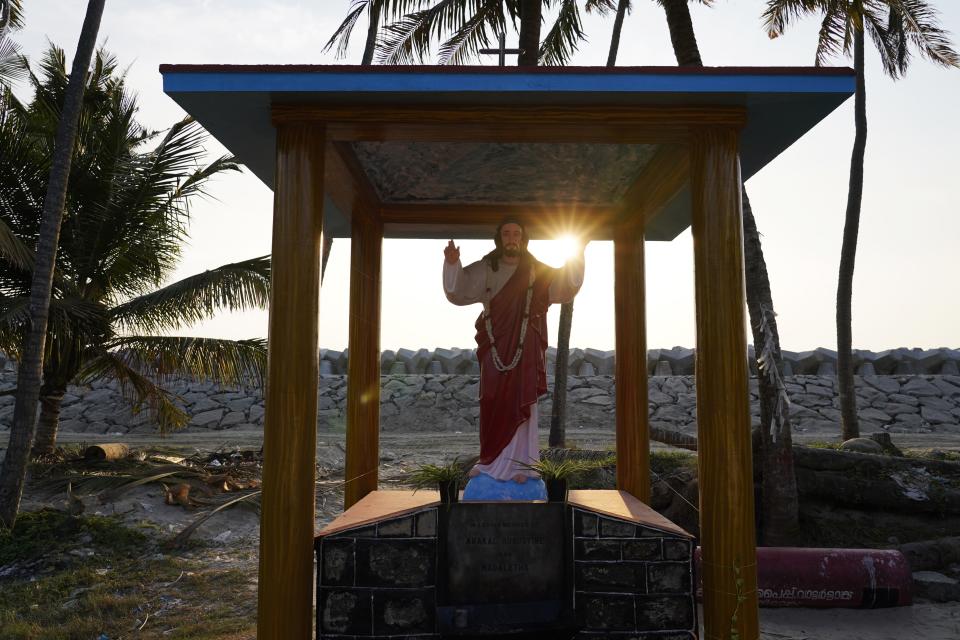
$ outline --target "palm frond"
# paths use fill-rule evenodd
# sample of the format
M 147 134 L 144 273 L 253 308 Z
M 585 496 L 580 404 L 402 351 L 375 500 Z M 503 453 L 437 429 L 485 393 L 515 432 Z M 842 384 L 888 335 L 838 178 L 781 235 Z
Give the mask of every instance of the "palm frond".
M 23 271 L 32 272 L 35 262 L 35 252 L 28 247 L 24 243 L 13 231 L 1 217 L 0 220 L 0 256 L 16 268 Z
M 469 3 L 465 0 L 440 0 L 431 7 L 406 14 L 394 22 L 385 26 L 378 60 L 383 64 L 414 64 L 421 63 L 428 58 L 432 41 L 441 39 L 444 33 L 455 32 L 468 21 L 467 10 Z
M 610 13 L 617 11 L 617 4 L 616 0 L 586 0 L 585 7 L 586 12 L 591 13 L 596 10 L 600 16 L 605 16 Z M 631 9 L 629 1 L 628 2 L 628 12 Z
M 441 64 L 463 64 L 476 57 L 481 46 L 489 46 L 490 40 L 487 31 L 488 26 L 495 34 L 503 33 L 506 28 L 506 18 L 503 11 L 503 4 L 501 0 L 482 0 L 477 10 L 439 49 L 439 60 Z
M 7 30 L 14 30 L 23 28 L 23 9 L 22 0 L 0 0 L 0 34 Z
M 27 72 L 24 64 L 24 60 L 16 43 L 4 34 L 0 32 L 0 86 L 4 86 L 8 87 L 27 76 Z
M 936 8 L 926 0 L 885 0 L 890 8 L 890 27 L 899 27 L 904 38 L 912 42 L 924 57 L 941 66 L 954 67 L 960 66 L 960 58 L 952 46 L 949 33 L 940 27 L 940 17 Z
M 58 340 L 93 339 L 109 331 L 104 308 L 100 304 L 73 296 L 51 298 L 49 309 L 47 349 L 52 349 Z M 18 358 L 23 338 L 31 320 L 28 296 L 10 297 L 0 295 L 0 348 L 14 358 Z
M 200 159 L 206 154 L 203 144 L 207 137 L 206 132 L 190 115 L 172 126 L 154 151 L 131 159 L 138 169 L 141 164 L 146 170 L 143 174 L 144 179 L 136 183 L 136 188 L 129 194 L 133 199 L 123 203 L 124 206 L 135 209 L 142 206 L 145 200 L 159 193 L 166 196 L 170 186 L 176 186 L 184 174 L 193 175 Z M 238 167 L 235 162 L 228 168 L 236 170 Z M 180 213 L 170 211 L 168 206 L 164 213 Z M 190 181 L 195 185 L 199 182 L 195 179 Z M 218 162 L 223 163 L 222 157 Z
M 768 0 L 766 7 L 761 17 L 762 23 L 770 38 L 776 38 L 784 33 L 790 23 L 805 16 L 816 12 L 822 8 L 823 3 L 817 0 Z
M 267 359 L 267 345 L 264 339 L 231 340 L 189 337 L 147 336 L 127 336 L 116 338 L 106 343 L 111 353 L 122 360 L 124 364 L 156 379 L 178 376 L 211 381 L 222 384 L 247 384 L 262 385 Z
M 579 43 L 587 39 L 584 31 L 577 1 L 573 0 L 562 0 L 555 23 L 542 42 L 539 54 L 539 59 L 543 65 L 554 65 L 561 66 L 566 64 L 578 50 Z
M 846 13 L 843 0 L 831 0 L 824 14 L 818 36 L 818 41 L 815 56 L 815 66 L 825 66 L 830 58 L 850 54 L 853 44 L 853 33 L 854 29 L 853 18 Z
M 153 332 L 184 327 L 208 318 L 223 308 L 231 311 L 266 307 L 269 301 L 270 283 L 270 260 L 269 255 L 249 260 L 230 264 L 189 277 L 150 293 L 145 294 L 114 307 L 111 311 L 111 319 L 120 326 L 130 330 Z
M 349 46 L 349 42 L 353 29 L 361 15 L 375 4 L 383 0 L 353 0 L 347 15 L 334 33 L 324 46 L 321 52 L 325 53 L 336 45 L 336 57 L 341 58 L 345 57 Z
M 185 481 L 201 477 L 199 473 L 181 465 L 171 465 L 155 469 L 146 475 L 112 476 L 115 480 L 112 486 L 106 487 L 100 492 L 99 501 L 104 504 L 115 501 L 134 488 L 163 480 L 170 482 L 178 480 Z
M 171 540 L 170 545 L 175 548 L 183 546 L 189 538 L 200 526 L 218 513 L 222 511 L 238 505 L 252 502 L 255 510 L 259 511 L 262 491 L 258 489 L 237 497 L 232 497 L 222 504 L 200 515 L 190 524 L 181 531 Z
M 30 319 L 29 302 L 28 297 L 10 297 L 2 296 L 0 300 L 0 350 L 15 360 L 19 360 L 25 334 L 25 330 Z
M 871 34 L 877 47 L 881 52 L 882 59 L 885 69 L 890 76 L 895 79 L 901 76 L 905 71 L 910 62 L 911 54 L 909 47 L 909 43 L 903 23 L 903 16 L 901 12 L 891 8 L 888 14 L 887 23 L 883 29 L 877 28 L 871 30 Z M 876 42 L 882 33 L 882 42 Z
M 105 351 L 100 353 L 86 363 L 77 376 L 76 383 L 83 384 L 100 379 L 112 379 L 118 382 L 123 397 L 132 403 L 133 413 L 138 413 L 147 407 L 157 421 L 161 434 L 181 428 L 187 424 L 189 417 L 175 402 L 175 395 L 160 387 L 129 363 L 130 357 L 129 353 Z
M 203 145 L 207 135 L 198 124 L 188 118 L 172 126 L 155 150 L 120 160 L 109 183 L 114 190 L 107 199 L 97 199 L 98 206 L 84 214 L 91 217 L 82 227 L 83 235 L 76 237 L 76 252 L 73 257 L 77 264 L 78 281 L 89 280 L 105 291 L 112 289 L 119 296 L 139 295 L 152 286 L 157 286 L 177 262 L 187 231 L 190 198 L 203 195 L 208 179 L 220 172 L 238 170 L 238 165 L 232 157 L 224 156 L 205 166 L 199 164 L 205 153 Z
M 198 168 L 189 174 L 169 195 L 165 203 L 161 206 L 161 210 L 168 211 L 179 201 L 184 201 L 195 196 L 208 196 L 206 189 L 209 178 L 224 172 L 240 172 L 241 168 L 240 164 L 233 155 L 224 155 L 205 166 Z
M 902 28 L 897 25 L 892 10 L 886 20 L 877 16 L 874 11 L 867 11 L 864 16 L 864 27 L 879 52 L 885 72 L 891 77 L 895 79 L 899 77 L 905 72 L 909 62 L 910 54 Z
M 99 502 L 104 503 L 114 501 L 129 491 L 137 487 L 156 482 L 188 482 L 202 477 L 202 473 L 183 465 L 167 465 L 143 467 L 138 465 L 124 473 L 116 473 L 117 464 L 106 465 L 93 463 L 84 465 L 82 470 L 64 473 L 54 473 L 35 482 L 33 486 L 42 494 L 49 496 L 63 492 L 69 484 L 76 495 L 99 495 Z

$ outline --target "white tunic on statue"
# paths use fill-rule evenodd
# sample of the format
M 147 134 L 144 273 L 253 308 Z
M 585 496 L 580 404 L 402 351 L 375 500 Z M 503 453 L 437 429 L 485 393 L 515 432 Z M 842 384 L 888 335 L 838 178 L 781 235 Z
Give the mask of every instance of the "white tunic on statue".
M 464 268 L 460 262 L 451 265 L 444 260 L 443 275 L 443 285 L 446 298 L 455 305 L 467 305 L 479 302 L 487 308 L 491 299 L 500 291 L 516 270 L 516 265 L 510 265 L 500 262 L 498 271 L 494 272 L 486 261 L 480 260 Z M 520 475 L 534 478 L 537 474 L 523 467 L 539 459 L 538 426 L 538 409 L 535 403 L 531 408 L 530 418 L 521 424 L 510 442 L 493 462 L 485 465 L 477 464 L 475 469 L 498 480 L 508 480 Z M 582 252 L 579 256 L 569 259 L 556 276 L 549 289 L 549 300 L 551 304 L 571 302 L 583 283 L 585 267 L 584 257 Z

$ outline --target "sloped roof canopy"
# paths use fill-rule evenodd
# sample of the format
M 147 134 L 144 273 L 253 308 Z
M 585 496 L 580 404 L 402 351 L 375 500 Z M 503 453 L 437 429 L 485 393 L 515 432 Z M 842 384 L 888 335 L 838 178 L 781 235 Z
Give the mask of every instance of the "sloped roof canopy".
M 269 187 L 274 187 L 275 121 L 309 119 L 325 123 L 335 152 L 328 167 L 324 231 L 335 237 L 350 236 L 350 218 L 357 201 L 344 183 L 359 183 L 367 204 L 380 209 L 385 237 L 488 238 L 493 224 L 505 213 L 532 214 L 534 219 L 569 219 L 593 239 L 611 239 L 616 215 L 644 215 L 647 240 L 671 240 L 691 223 L 685 144 L 693 128 L 701 124 L 729 124 L 740 128 L 741 174 L 748 179 L 840 105 L 855 89 L 851 69 L 622 67 L 610 68 L 271 66 L 161 65 L 165 91 Z M 547 235 L 551 230 L 533 225 L 532 235 Z

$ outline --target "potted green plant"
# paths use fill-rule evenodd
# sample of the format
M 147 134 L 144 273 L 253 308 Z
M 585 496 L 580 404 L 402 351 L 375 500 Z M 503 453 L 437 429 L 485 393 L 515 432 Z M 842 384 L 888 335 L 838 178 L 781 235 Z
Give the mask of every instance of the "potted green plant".
M 537 472 L 546 485 L 548 501 L 553 502 L 565 502 L 567 497 L 569 479 L 593 467 L 589 462 L 567 458 L 563 459 L 543 458 L 537 461 L 524 465 L 527 469 Z
M 465 472 L 462 465 L 457 458 L 445 465 L 424 464 L 420 465 L 410 473 L 408 477 L 415 490 L 434 488 L 439 490 L 441 502 L 447 504 L 458 502 L 460 485 L 465 477 Z

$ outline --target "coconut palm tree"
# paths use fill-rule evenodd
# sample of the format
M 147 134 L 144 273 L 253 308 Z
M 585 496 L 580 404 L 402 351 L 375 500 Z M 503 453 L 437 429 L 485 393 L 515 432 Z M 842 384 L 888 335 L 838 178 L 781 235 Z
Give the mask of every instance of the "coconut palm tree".
M 758 369 L 758 392 L 760 408 L 761 462 L 762 473 L 761 532 L 765 544 L 775 544 L 788 540 L 798 527 L 799 509 L 792 451 L 792 437 L 786 390 L 781 376 L 782 364 L 780 342 L 768 276 L 759 235 L 746 189 L 742 186 L 744 254 L 747 304 Z M 677 65 L 695 67 L 703 65 L 687 0 L 655 0 L 664 10 Z M 710 7 L 712 0 L 695 0 Z
M 86 71 L 89 66 L 106 0 L 89 0 L 66 93 L 59 112 L 55 147 L 43 204 L 42 229 L 38 239 L 30 296 L 30 321 L 20 368 L 18 370 L 18 385 L 9 444 L 0 475 L 0 521 L 12 527 L 15 520 L 26 472 L 27 452 L 33 438 L 36 422 L 35 413 L 42 373 L 44 345 L 49 312 L 54 267 L 74 144 L 76 137 L 81 100 L 84 93 Z
M 744 244 L 747 302 L 756 354 L 761 415 L 763 486 L 763 532 L 766 542 L 771 543 L 788 539 L 798 525 L 798 501 L 793 463 L 791 429 L 788 410 L 789 401 L 781 375 L 782 363 L 779 337 L 766 267 L 759 236 L 747 193 L 743 187 Z M 675 57 L 679 66 L 703 66 L 689 10 L 689 0 L 654 0 L 664 9 Z M 630 8 L 629 0 L 619 0 L 608 59 L 608 66 L 615 63 L 623 22 L 622 17 Z M 612 9 L 612 1 L 595 3 L 601 14 L 605 14 Z M 712 5 L 712 0 L 691 0 L 707 6 Z M 666 432 L 667 439 L 673 440 L 676 434 Z
M 80 116 L 55 267 L 41 387 L 39 428 L 34 441 L 34 453 L 50 452 L 55 445 L 61 400 L 68 384 L 106 378 L 116 380 L 135 411 L 150 410 L 163 431 L 183 426 L 189 418 L 161 383 L 173 376 L 201 377 L 229 383 L 259 380 L 267 356 L 263 340 L 234 341 L 157 335 L 187 326 L 220 310 L 265 307 L 269 295 L 269 258 L 264 257 L 227 265 L 160 287 L 176 267 L 186 235 L 190 202 L 203 194 L 211 176 L 239 169 L 232 157 L 221 157 L 203 166 L 205 132 L 188 117 L 163 133 L 146 129 L 136 122 L 137 105 L 110 55 L 99 51 L 90 71 Z M 39 212 L 54 144 L 58 112 L 67 84 L 63 51 L 52 47 L 41 60 L 39 75 L 29 74 L 35 97 L 28 105 L 11 98 L 0 112 L 0 348 L 22 361 L 24 339 L 30 325 L 30 285 L 38 261 L 32 248 L 42 233 Z
M 769 35 L 774 38 L 783 33 L 794 19 L 810 14 L 822 15 L 815 60 L 818 66 L 838 55 L 853 55 L 856 80 L 855 105 L 855 130 L 838 279 L 836 316 L 838 361 L 837 374 L 843 439 L 859 437 L 859 433 L 852 354 L 852 290 L 864 178 L 864 163 L 867 134 L 864 55 L 866 32 L 877 47 L 885 73 L 895 80 L 905 73 L 911 60 L 911 46 L 934 63 L 947 67 L 960 66 L 960 59 L 950 44 L 949 34 L 941 28 L 938 13 L 929 1 L 921 0 L 768 0 L 763 19 Z

